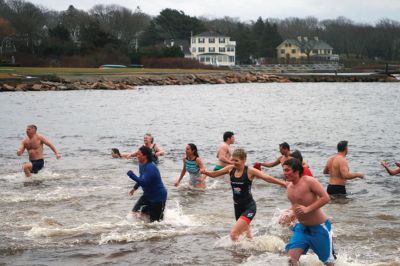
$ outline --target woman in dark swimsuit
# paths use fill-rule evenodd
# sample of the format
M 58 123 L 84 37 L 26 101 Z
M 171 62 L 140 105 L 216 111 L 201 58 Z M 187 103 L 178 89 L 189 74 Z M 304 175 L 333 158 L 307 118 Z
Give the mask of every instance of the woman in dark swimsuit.
M 287 183 L 286 182 L 268 175 L 252 167 L 245 166 L 247 155 L 243 149 L 237 149 L 233 152 L 232 157 L 233 165 L 229 165 L 217 171 L 205 171 L 207 170 L 200 171 L 204 174 L 211 177 L 217 177 L 226 174 L 230 174 L 230 181 L 232 189 L 236 222 L 232 229 L 231 228 L 230 236 L 233 241 L 237 241 L 241 234 L 246 233 L 247 238 L 252 239 L 252 235 L 250 227 L 250 224 L 256 213 L 256 204 L 251 193 L 251 185 L 254 178 L 259 178 L 267 182 L 280 185 L 286 188 Z

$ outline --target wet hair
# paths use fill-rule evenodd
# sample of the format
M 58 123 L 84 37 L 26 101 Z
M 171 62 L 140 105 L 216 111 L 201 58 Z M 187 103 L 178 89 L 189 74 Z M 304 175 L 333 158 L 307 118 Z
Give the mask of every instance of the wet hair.
M 339 152 L 343 152 L 346 148 L 348 145 L 348 141 L 342 140 L 344 141 L 340 141 L 337 145 L 337 151 Z
M 296 158 L 292 158 L 287 160 L 282 164 L 283 166 L 285 165 L 289 166 L 294 172 L 298 171 L 300 176 L 302 176 L 304 171 L 301 161 Z
M 117 154 L 120 158 L 121 156 L 119 149 L 115 148 L 113 148 L 111 149 L 114 154 Z
M 144 135 L 150 137 L 151 141 L 151 144 L 155 143 L 154 142 L 154 137 L 149 133 L 147 133 Z
M 245 150 L 241 148 L 238 148 L 234 150 L 232 154 L 232 157 L 236 157 L 242 160 L 246 160 L 247 156 L 247 154 Z
M 280 148 L 284 148 L 288 150 L 290 150 L 290 147 L 288 143 L 286 142 L 284 142 L 280 144 L 279 145 Z
M 224 131 L 223 137 L 223 141 L 226 141 L 234 135 L 234 133 L 230 131 L 226 131 L 225 133 Z
M 301 162 L 303 162 L 303 158 L 301 152 L 298 150 L 293 151 L 290 155 L 292 157 L 297 159 Z
M 191 150 L 192 150 L 194 155 L 197 157 L 199 157 L 197 147 L 195 144 L 191 143 L 190 143 L 186 145 L 190 146 Z
M 35 130 L 36 132 L 37 130 L 37 126 L 33 124 L 31 124 L 26 127 L 28 127 Z
M 143 146 L 140 147 L 139 150 L 147 159 L 148 162 L 152 162 L 153 161 L 153 157 L 152 150 L 150 148 L 143 145 Z

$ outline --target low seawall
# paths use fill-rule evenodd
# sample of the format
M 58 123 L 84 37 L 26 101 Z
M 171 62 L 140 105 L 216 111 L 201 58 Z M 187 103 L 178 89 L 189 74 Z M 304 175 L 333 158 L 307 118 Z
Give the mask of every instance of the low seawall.
M 390 75 L 381 74 L 361 75 L 343 75 L 321 74 L 317 75 L 313 74 L 305 74 L 301 75 L 293 74 L 274 74 L 262 72 L 219 72 L 196 74 L 146 74 L 124 75 L 88 75 L 54 76 L 20 77 L 5 79 L 0 79 L 0 91 L 42 91 L 81 90 L 127 90 L 134 89 L 139 86 L 155 86 L 178 85 L 215 84 L 250 83 L 291 82 L 399 82 L 396 78 Z

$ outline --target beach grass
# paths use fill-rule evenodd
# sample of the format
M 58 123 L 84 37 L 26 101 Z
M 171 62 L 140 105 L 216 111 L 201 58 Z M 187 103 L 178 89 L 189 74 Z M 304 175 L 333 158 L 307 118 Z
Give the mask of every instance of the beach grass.
M 41 67 L 0 67 L 0 75 L 8 75 L 12 74 L 17 75 L 31 76 L 52 75 L 115 75 L 122 74 L 120 75 L 139 74 L 189 74 L 202 73 L 219 72 L 222 70 L 195 69 L 166 69 L 144 68 L 63 68 Z

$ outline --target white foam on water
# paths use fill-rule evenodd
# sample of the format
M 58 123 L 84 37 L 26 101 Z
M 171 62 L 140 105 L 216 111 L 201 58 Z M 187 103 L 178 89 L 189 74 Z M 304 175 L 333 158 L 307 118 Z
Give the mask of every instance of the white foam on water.
M 33 225 L 29 231 L 25 233 L 28 236 L 34 238 L 47 237 L 70 236 L 77 236 L 85 234 L 100 234 L 105 231 L 113 229 L 117 227 L 135 227 L 136 225 L 122 219 L 118 222 L 110 222 L 84 223 L 73 227 L 69 227 L 65 225 L 61 222 L 54 218 L 50 217 L 43 217 L 40 223 Z

